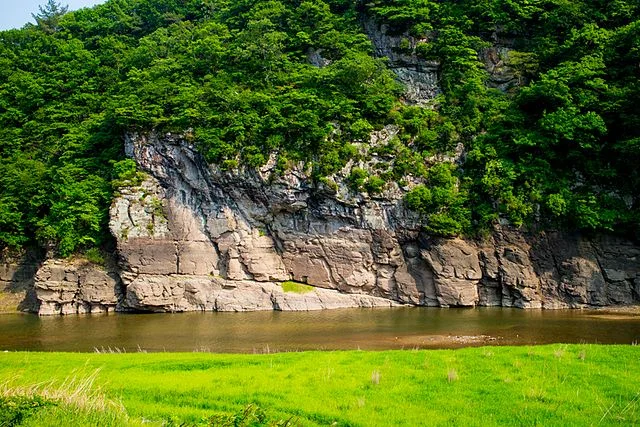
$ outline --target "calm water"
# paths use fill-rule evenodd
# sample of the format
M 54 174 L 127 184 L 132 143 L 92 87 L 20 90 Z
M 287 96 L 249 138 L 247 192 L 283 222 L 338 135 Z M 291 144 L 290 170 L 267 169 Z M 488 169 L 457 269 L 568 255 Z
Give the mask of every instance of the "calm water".
M 275 351 L 350 349 L 447 348 L 474 345 L 488 345 L 562 343 L 627 343 L 640 342 L 640 314 L 599 311 L 586 311 L 574 310 L 548 311 L 493 308 L 463 309 L 395 308 L 391 309 L 353 309 L 306 312 L 202 313 L 156 314 L 122 314 L 55 317 L 43 317 L 20 314 L 0 315 L 0 350 L 78 351 L 85 352 L 112 348 L 133 352 L 142 350 L 155 351 L 266 352 Z

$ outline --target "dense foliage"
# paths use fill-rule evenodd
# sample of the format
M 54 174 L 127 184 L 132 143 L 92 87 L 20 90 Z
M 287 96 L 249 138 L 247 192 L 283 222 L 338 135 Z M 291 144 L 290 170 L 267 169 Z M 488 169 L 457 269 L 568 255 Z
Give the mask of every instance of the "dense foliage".
M 500 1 L 466 0 L 455 2 L 421 0 L 387 1 L 370 2 L 366 8 L 401 32 L 405 31 L 422 40 L 414 49 L 419 56 L 440 61 L 442 96 L 438 105 L 439 121 L 455 131 L 448 133 L 432 125 L 414 133 L 415 146 L 436 150 L 451 149 L 454 143 L 463 142 L 467 150 L 466 161 L 459 172 L 459 198 L 465 198 L 469 216 L 457 209 L 446 217 L 456 226 L 451 229 L 440 228 L 446 235 L 464 226 L 464 220 L 472 218 L 476 230 L 485 227 L 503 216 L 515 225 L 561 226 L 590 230 L 638 231 L 640 209 L 636 195 L 640 185 L 640 177 L 637 166 L 640 154 L 640 109 L 634 103 L 640 93 L 640 4 L 632 1 L 585 1 L 567 2 L 562 0 Z M 519 86 L 505 93 L 487 87 L 488 74 L 476 53 L 495 44 L 509 48 L 507 64 L 519 81 Z M 418 186 L 408 198 L 409 204 L 427 215 L 441 215 L 442 211 L 426 194 L 426 189 Z M 436 145 L 444 140 L 449 146 Z
M 20 246 L 35 241 L 66 254 L 104 242 L 112 187 L 135 175 L 131 161 L 121 160 L 122 136 L 126 131 L 155 129 L 190 130 L 207 159 L 234 168 L 239 160 L 253 167 L 264 163 L 269 151 L 281 151 L 280 162 L 286 165 L 287 158 L 316 160 L 317 175 L 329 175 L 344 165 L 352 151 L 346 142 L 365 136 L 372 123 L 381 124 L 397 98 L 400 88 L 381 60 L 372 58 L 370 41 L 360 31 L 352 8 L 321 1 L 290 2 L 130 0 L 112 0 L 105 4 L 61 16 L 50 8 L 38 19 L 38 25 L 0 33 L 0 154 L 2 161 L 0 168 L 0 245 Z M 325 68 L 313 67 L 306 58 L 310 49 L 323 49 L 323 55 L 333 63 Z
M 106 237 L 107 210 L 115 187 L 135 177 L 135 166 L 122 156 L 122 137 L 127 131 L 172 130 L 188 133 L 208 160 L 229 168 L 262 165 L 270 152 L 276 152 L 282 169 L 292 160 L 308 161 L 318 179 L 336 172 L 358 153 L 351 143 L 367 140 L 369 131 L 391 122 L 401 127 L 399 138 L 387 147 L 395 157 L 393 171 L 379 176 L 353 170 L 351 183 L 354 191 L 383 192 L 385 182 L 410 173 L 425 181 L 407 196 L 407 205 L 424 215 L 428 231 L 450 235 L 486 229 L 502 215 L 516 225 L 550 225 L 584 229 L 637 230 L 640 216 L 636 190 L 640 187 L 640 109 L 634 104 L 640 95 L 640 8 L 636 1 L 484 0 L 445 2 L 430 0 L 379 0 L 361 4 L 343 0 L 109 0 L 105 4 L 67 14 L 54 0 L 41 7 L 34 25 L 0 33 L 0 247 L 40 244 L 65 255 L 102 244 Z M 412 53 L 440 61 L 440 95 L 430 108 L 405 106 L 398 101 L 402 91 L 382 59 L 374 59 L 371 43 L 362 32 L 360 20 L 364 14 L 390 24 L 395 32 L 420 39 Z M 487 87 L 487 72 L 477 53 L 497 41 L 510 47 L 509 64 L 521 84 L 506 93 Z M 451 152 L 460 143 L 464 143 L 467 159 L 461 164 L 434 165 L 430 157 Z M 320 54 L 327 66 L 314 66 L 308 57 Z

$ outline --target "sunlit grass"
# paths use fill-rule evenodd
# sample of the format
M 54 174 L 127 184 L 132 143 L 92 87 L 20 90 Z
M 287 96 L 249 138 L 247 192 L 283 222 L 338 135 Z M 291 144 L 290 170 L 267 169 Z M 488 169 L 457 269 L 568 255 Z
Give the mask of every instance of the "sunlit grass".
M 6 379 L 0 384 L 0 426 L 26 425 L 39 426 L 99 425 L 106 426 L 137 425 L 137 420 L 129 420 L 125 409 L 121 402 L 106 397 L 95 383 L 98 374 L 98 369 L 92 373 L 69 376 L 60 381 L 55 379 L 32 383 L 22 383 L 18 376 Z
M 291 281 L 284 281 L 281 285 L 284 292 L 302 293 L 306 293 L 314 291 L 314 287 L 302 283 Z
M 121 402 L 128 417 L 116 420 L 125 424 L 144 421 L 159 425 L 170 420 L 178 425 L 183 422 L 198 424 L 216 415 L 231 416 L 252 405 L 261 408 L 271 420 L 296 420 L 303 425 L 422 425 L 506 425 L 638 425 L 640 421 L 640 346 L 552 345 L 552 346 L 472 348 L 448 350 L 362 352 L 357 351 L 285 353 L 257 355 L 229 355 L 194 353 L 82 354 L 46 353 L 0 353 L 0 382 L 10 381 L 13 388 L 50 381 L 62 385 L 67 377 L 81 377 L 81 372 L 92 378 L 90 389 L 99 388 L 99 394 L 108 401 Z

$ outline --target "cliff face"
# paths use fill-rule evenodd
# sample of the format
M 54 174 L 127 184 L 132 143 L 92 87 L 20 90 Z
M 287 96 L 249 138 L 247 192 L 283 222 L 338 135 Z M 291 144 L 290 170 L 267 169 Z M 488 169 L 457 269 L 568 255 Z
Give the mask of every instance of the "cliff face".
M 39 315 L 101 313 L 113 312 L 118 307 L 123 295 L 122 283 L 119 276 L 117 266 L 110 263 L 106 266 L 100 266 L 83 261 L 73 261 L 50 259 L 41 264 L 35 275 L 35 293 L 39 302 L 38 311 Z
M 0 254 L 0 313 L 7 312 L 14 312 L 18 310 L 25 311 L 38 311 L 38 304 L 34 289 L 34 277 L 39 267 L 40 259 L 39 253 L 31 252 L 23 254 Z
M 141 187 L 126 189 L 111 208 L 111 231 L 117 239 L 126 292 L 124 307 L 151 310 L 194 310 L 301 309 L 333 307 L 391 305 L 389 299 L 400 301 L 410 297 L 394 297 L 398 292 L 392 284 L 401 249 L 387 233 L 388 221 L 404 211 L 396 208 L 397 202 L 371 203 L 363 209 L 356 204 L 348 205 L 324 194 L 329 190 L 315 189 L 301 170 L 294 170 L 279 178 L 272 178 L 269 164 L 259 172 L 228 173 L 207 165 L 189 145 L 174 136 L 132 136 L 126 143 L 127 151 L 149 175 Z M 276 283 L 291 279 L 317 286 L 317 291 L 303 294 L 284 293 Z
M 332 178 L 336 186 L 314 185 L 301 166 L 278 177 L 271 162 L 258 171 L 241 170 L 228 172 L 207 165 L 187 142 L 174 135 L 131 135 L 127 140 L 127 151 L 148 174 L 141 186 L 124 188 L 112 204 L 110 228 L 118 243 L 117 258 L 100 267 L 80 261 L 42 260 L 27 256 L 16 260 L 5 259 L 0 266 L 2 309 L 38 311 L 41 315 L 136 310 L 160 312 L 198 310 L 242 311 L 247 310 L 310 310 L 328 308 L 390 306 L 400 304 L 427 306 L 497 306 L 531 308 L 577 308 L 640 303 L 640 245 L 612 236 L 587 237 L 559 232 L 528 234 L 506 227 L 497 228 L 491 236 L 482 241 L 434 238 L 422 233 L 418 218 L 404 207 L 402 198 L 407 188 L 392 185 L 378 198 L 352 194 L 343 183 L 350 166 Z M 314 286 L 310 292 L 285 292 L 280 283 L 289 279 Z M 372 136 L 384 140 L 394 135 L 391 128 Z
M 403 98 L 406 103 L 411 105 L 428 106 L 437 95 L 441 94 L 441 90 L 438 84 L 439 78 L 440 65 L 438 61 L 423 59 L 416 54 L 416 47 L 421 43 L 429 43 L 429 39 L 422 39 L 414 37 L 408 31 L 398 35 L 386 24 L 379 23 L 374 18 L 363 18 L 362 24 L 363 28 L 374 47 L 374 53 L 377 57 L 386 58 L 388 67 L 394 72 L 397 78 L 405 87 Z M 506 91 L 518 86 L 520 80 L 514 71 L 509 65 L 509 58 L 514 40 L 506 39 L 495 33 L 493 39 L 493 46 L 481 50 L 478 54 L 479 60 L 483 63 L 488 75 L 487 86 Z
M 269 163 L 259 171 L 225 172 L 207 165 L 187 142 L 173 135 L 146 135 L 132 135 L 127 141 L 127 151 L 149 175 L 141 187 L 125 189 L 111 208 L 111 231 L 118 240 L 121 274 L 125 290 L 122 308 L 153 311 L 210 310 L 305 309 L 331 307 L 389 305 L 395 303 L 429 306 L 503 306 L 529 308 L 559 308 L 631 304 L 640 301 L 640 247 L 631 242 L 611 237 L 588 238 L 560 233 L 529 235 L 507 228 L 498 229 L 488 240 L 435 239 L 421 233 L 418 219 L 402 203 L 403 190 L 395 186 L 377 200 L 362 196 L 349 197 L 346 191 L 313 186 L 303 170 L 296 168 L 278 177 Z M 290 279 L 317 287 L 313 292 L 302 294 L 284 293 L 277 283 Z
M 415 52 L 416 45 L 424 40 L 415 38 L 407 33 L 401 34 L 394 34 L 386 24 L 382 24 L 371 18 L 367 18 L 362 21 L 364 30 L 374 46 L 376 56 L 387 59 L 389 68 L 395 73 L 398 79 L 406 88 L 404 98 L 407 103 L 415 105 L 426 105 L 441 92 L 438 86 L 438 74 L 439 64 L 435 61 L 426 61 L 418 58 Z M 407 43 L 404 47 L 402 42 Z

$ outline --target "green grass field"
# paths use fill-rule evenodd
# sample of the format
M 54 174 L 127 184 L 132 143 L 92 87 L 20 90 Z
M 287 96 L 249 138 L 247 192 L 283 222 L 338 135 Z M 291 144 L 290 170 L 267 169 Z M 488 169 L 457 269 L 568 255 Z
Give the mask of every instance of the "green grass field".
M 229 415 L 257 406 L 265 412 L 267 421 L 290 420 L 292 425 L 632 425 L 640 425 L 640 346 L 551 345 L 527 347 L 490 347 L 447 350 L 367 352 L 362 351 L 313 352 L 248 355 L 227 355 L 196 353 L 114 354 L 42 353 L 0 353 L 0 426 L 18 412 L 24 425 L 224 425 L 224 416 L 211 420 L 212 415 L 226 415 L 226 425 L 245 425 Z M 20 414 L 20 395 L 41 396 L 45 404 L 34 403 Z

